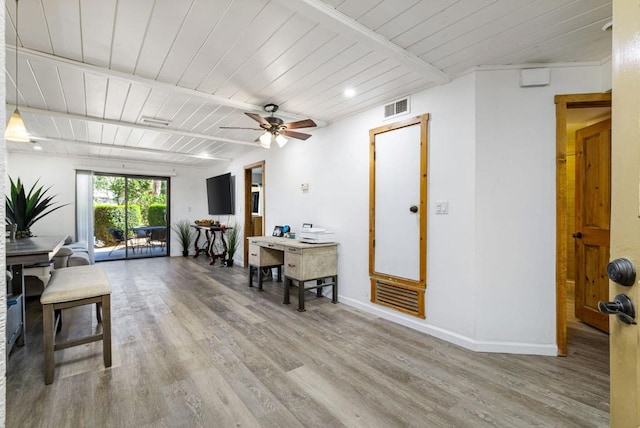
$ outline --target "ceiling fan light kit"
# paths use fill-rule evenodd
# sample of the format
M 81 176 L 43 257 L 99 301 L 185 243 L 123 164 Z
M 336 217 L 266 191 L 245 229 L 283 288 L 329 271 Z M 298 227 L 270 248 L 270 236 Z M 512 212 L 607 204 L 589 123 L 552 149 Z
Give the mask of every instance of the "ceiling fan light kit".
M 270 148 L 271 144 L 272 137 L 271 132 L 267 131 L 259 137 L 260 142 L 260 146 L 264 148 Z
M 18 103 L 18 0 L 16 0 L 16 24 L 15 47 L 15 96 L 16 108 L 11 116 L 5 132 L 5 139 L 10 141 L 19 142 L 30 142 L 30 139 L 27 133 L 23 120 L 17 107 Z
M 273 115 L 278 109 L 278 105 L 270 103 L 263 107 L 265 111 L 272 115 L 264 118 L 257 114 L 253 113 L 245 112 L 246 115 L 259 123 L 260 128 L 228 127 L 221 127 L 221 129 L 237 129 L 262 130 L 266 131 L 259 137 L 260 146 L 264 148 L 270 148 L 273 141 L 275 141 L 281 149 L 288 141 L 287 137 L 303 140 L 308 139 L 312 135 L 294 131 L 290 129 L 306 128 L 318 126 L 312 119 L 306 119 L 294 122 L 286 123 L 280 118 Z

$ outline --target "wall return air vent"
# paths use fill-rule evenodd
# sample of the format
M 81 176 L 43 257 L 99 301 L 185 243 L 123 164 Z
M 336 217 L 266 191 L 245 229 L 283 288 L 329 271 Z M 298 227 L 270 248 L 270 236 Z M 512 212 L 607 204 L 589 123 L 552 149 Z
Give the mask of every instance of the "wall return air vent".
M 395 101 L 384 106 L 384 117 L 385 119 L 401 115 L 410 112 L 410 107 L 409 98 L 407 97 L 402 99 Z

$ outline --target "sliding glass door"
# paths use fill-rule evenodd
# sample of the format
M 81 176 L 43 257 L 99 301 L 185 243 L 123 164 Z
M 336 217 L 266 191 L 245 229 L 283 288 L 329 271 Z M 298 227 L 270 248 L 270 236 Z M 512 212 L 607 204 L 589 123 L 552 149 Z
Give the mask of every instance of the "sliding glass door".
M 169 178 L 95 173 L 93 183 L 94 234 L 96 243 L 95 256 L 96 261 L 165 256 L 169 254 L 169 188 L 170 183 Z

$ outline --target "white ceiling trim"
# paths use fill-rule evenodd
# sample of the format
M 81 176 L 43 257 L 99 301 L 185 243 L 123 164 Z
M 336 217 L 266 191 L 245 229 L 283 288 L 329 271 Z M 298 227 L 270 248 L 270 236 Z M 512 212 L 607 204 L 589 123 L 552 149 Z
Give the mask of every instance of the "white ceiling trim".
M 111 145 L 74 140 L 58 139 L 43 137 L 31 137 L 32 140 L 40 142 L 56 142 L 100 149 L 110 149 L 137 152 L 148 154 L 152 154 L 167 155 L 167 154 L 181 156 L 203 160 L 229 161 L 232 159 L 219 157 L 195 155 L 191 153 L 173 151 L 147 148 L 133 147 L 118 145 Z
M 325 25 L 339 33 L 347 34 L 366 46 L 386 56 L 390 57 L 424 76 L 431 79 L 437 84 L 443 84 L 450 81 L 450 76 L 438 68 L 399 46 L 372 30 L 340 12 L 331 6 L 320 0 L 276 0 L 283 5 L 300 13 L 310 19 Z
M 28 113 L 56 118 L 112 125 L 160 133 L 182 136 L 190 138 L 205 139 L 205 140 L 223 142 L 235 144 L 251 146 L 256 148 L 260 147 L 258 143 L 221 137 L 217 137 L 206 134 L 195 133 L 171 128 L 162 128 L 142 125 L 135 123 L 98 118 L 68 113 L 23 106 L 19 106 L 19 110 L 24 113 Z M 6 104 L 12 110 L 16 107 Z
M 182 94 L 194 98 L 198 98 L 213 104 L 225 106 L 251 112 L 260 113 L 264 113 L 263 106 L 254 105 L 178 86 L 118 71 L 76 61 L 23 47 L 20 47 L 19 52 L 21 56 L 31 58 L 69 68 L 85 73 L 118 80 L 128 83 L 136 83 L 151 88 L 169 92 Z M 308 118 L 308 117 L 281 110 L 278 110 L 278 115 L 293 120 L 303 120 Z M 15 45 L 6 44 L 6 49 L 7 53 L 15 53 Z M 319 128 L 328 125 L 325 121 L 314 120 Z

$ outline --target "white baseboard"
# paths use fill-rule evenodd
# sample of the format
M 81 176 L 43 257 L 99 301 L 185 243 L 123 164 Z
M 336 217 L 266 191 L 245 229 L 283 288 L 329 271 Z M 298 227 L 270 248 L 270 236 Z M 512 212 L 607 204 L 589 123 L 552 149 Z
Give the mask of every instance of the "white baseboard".
M 479 341 L 439 327 L 431 326 L 415 319 L 411 319 L 407 316 L 399 312 L 394 311 L 381 306 L 363 302 L 343 296 L 339 296 L 339 302 L 356 308 L 379 317 L 396 323 L 476 352 L 497 353 L 520 354 L 548 356 L 557 356 L 557 347 L 555 344 L 551 345 L 547 345 L 513 342 Z

